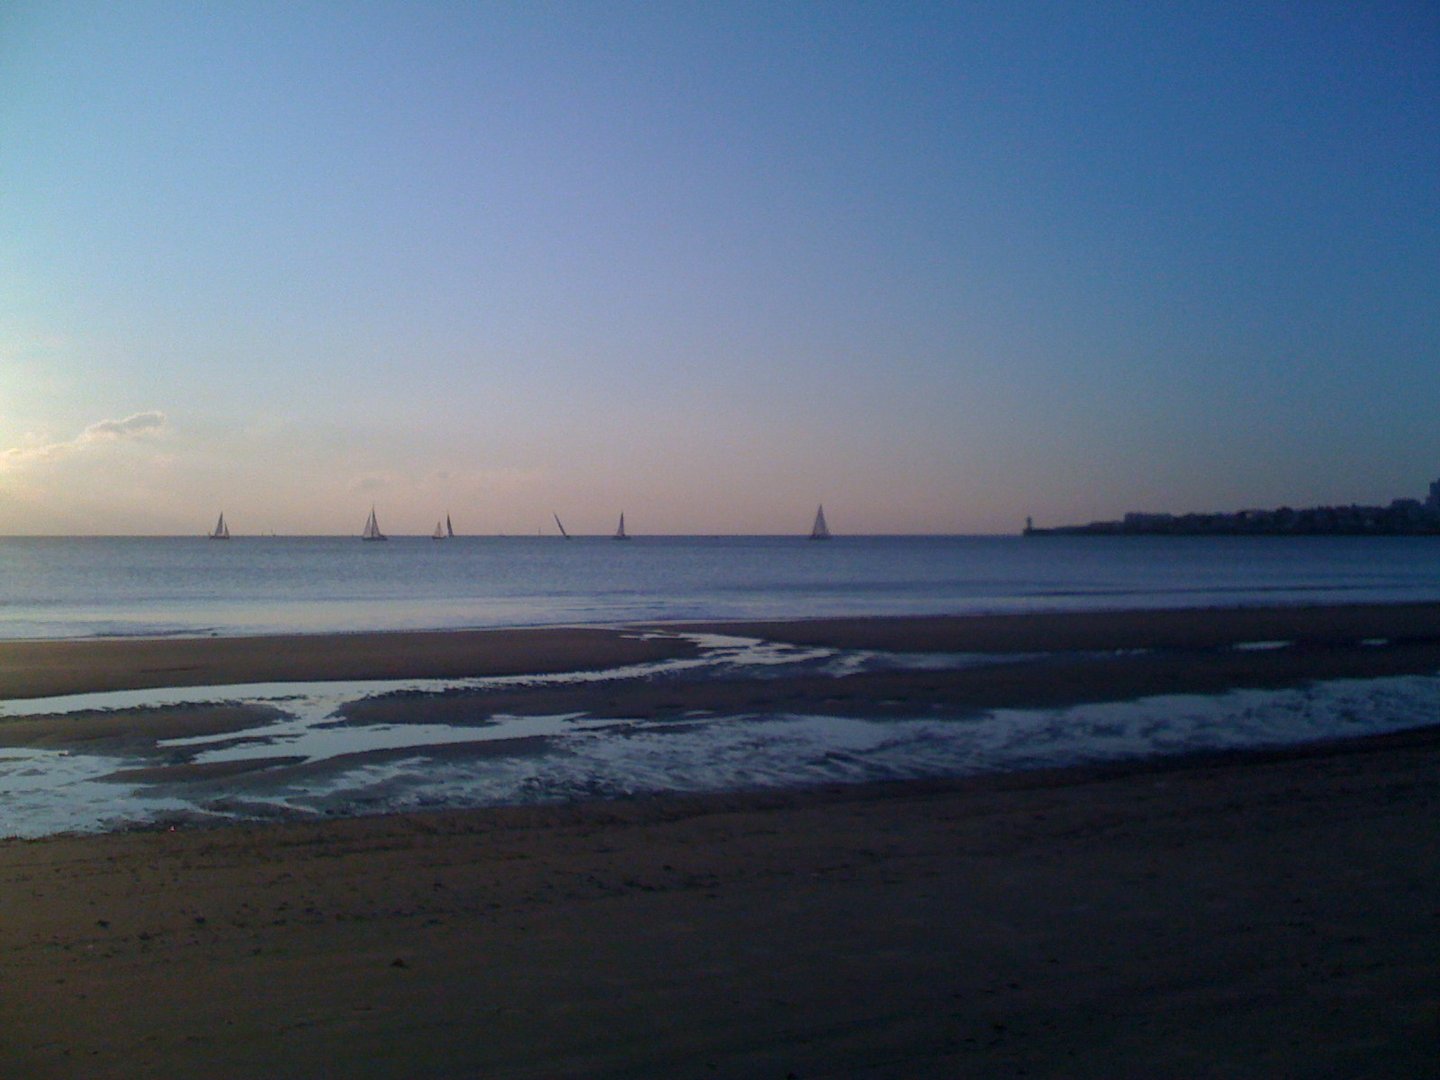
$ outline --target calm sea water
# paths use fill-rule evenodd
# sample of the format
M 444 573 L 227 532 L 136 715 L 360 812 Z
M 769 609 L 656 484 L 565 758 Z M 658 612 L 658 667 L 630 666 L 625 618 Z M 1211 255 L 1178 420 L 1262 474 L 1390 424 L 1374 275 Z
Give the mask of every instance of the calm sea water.
M 0 638 L 34 638 L 625 623 L 634 621 L 991 612 L 1280 603 L 1440 600 L 1440 541 L 1430 538 L 1350 538 L 841 537 L 824 544 L 791 537 L 640 537 L 622 544 L 603 538 L 394 538 L 385 544 L 365 544 L 352 537 L 256 538 L 211 542 L 201 538 L 0 538 Z

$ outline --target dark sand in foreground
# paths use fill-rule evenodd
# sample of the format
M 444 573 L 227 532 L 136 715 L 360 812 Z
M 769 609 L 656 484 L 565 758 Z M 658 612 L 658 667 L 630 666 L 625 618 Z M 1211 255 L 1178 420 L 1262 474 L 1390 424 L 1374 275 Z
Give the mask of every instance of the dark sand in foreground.
M 483 1076 L 487 1077 L 1434 1076 L 1440 1040 L 1440 733 L 1428 730 L 1291 751 L 952 781 L 195 830 L 0 842 L 0 1076 Z M 1029 693 L 1131 696 L 1155 685 L 1276 685 L 1322 677 L 1440 670 L 1440 608 L 1417 606 L 978 620 L 887 620 L 766 626 L 766 637 L 921 651 L 1165 648 L 1147 656 L 1059 659 L 1028 671 Z M 201 667 L 221 682 L 276 678 L 295 661 L 255 645 L 209 641 L 144 654 L 146 667 Z M 354 635 L 344 678 L 380 656 L 390 674 L 464 674 L 432 671 L 418 646 L 399 663 L 386 642 L 450 635 Z M 526 670 L 549 670 L 542 630 L 516 656 L 513 636 L 471 640 L 444 662 L 467 669 L 504 653 Z M 137 679 L 118 647 L 94 673 L 52 659 L 45 677 L 76 691 Z M 926 691 L 955 709 L 1023 691 L 954 683 Z M 0 674 L 8 696 L 26 683 L 27 648 L 0 645 Z M 678 648 L 590 631 L 605 648 Z M 892 701 L 858 685 L 846 690 L 858 710 Z M 1294 640 L 1289 649 L 1236 652 L 1227 644 Z

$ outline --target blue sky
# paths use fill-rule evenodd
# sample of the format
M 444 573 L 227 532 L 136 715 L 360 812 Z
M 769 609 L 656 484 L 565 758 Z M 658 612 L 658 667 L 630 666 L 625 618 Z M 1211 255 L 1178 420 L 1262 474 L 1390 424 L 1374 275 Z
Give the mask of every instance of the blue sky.
M 1420 494 L 1440 472 L 1440 18 L 1433 4 L 779 4 L 20 3 L 0 8 L 0 533 L 198 533 L 224 508 L 235 532 L 357 532 L 372 502 L 389 532 L 424 532 L 448 509 L 463 532 L 534 532 L 557 510 L 574 532 L 607 531 L 622 508 L 633 532 L 802 532 L 821 500 L 836 532 L 998 532 L 1126 512 L 1363 502 Z

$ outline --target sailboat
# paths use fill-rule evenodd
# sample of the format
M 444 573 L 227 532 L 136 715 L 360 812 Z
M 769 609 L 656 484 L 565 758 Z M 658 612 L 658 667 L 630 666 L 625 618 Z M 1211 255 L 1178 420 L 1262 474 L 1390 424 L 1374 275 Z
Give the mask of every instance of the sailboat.
M 226 540 L 230 539 L 230 535 L 223 511 L 220 514 L 214 530 L 207 535 L 209 539 L 216 540 Z
M 434 540 L 441 540 L 455 537 L 452 524 L 448 512 L 443 522 L 437 520 L 437 523 L 431 537 Z
M 552 513 L 554 519 L 562 537 L 567 540 L 571 538 L 564 528 L 563 525 L 558 517 L 558 514 Z
M 450 516 L 447 512 L 445 522 L 446 538 L 452 538 L 455 536 L 451 522 Z
M 365 541 L 384 541 L 388 539 L 379 529 L 373 505 L 361 536 L 361 539 Z
M 616 540 L 629 540 L 630 536 L 626 533 L 623 512 L 619 516 L 619 523 L 616 531 L 612 537 Z
M 817 510 L 809 539 L 814 540 L 826 540 L 831 539 L 831 534 L 825 519 L 822 503 Z

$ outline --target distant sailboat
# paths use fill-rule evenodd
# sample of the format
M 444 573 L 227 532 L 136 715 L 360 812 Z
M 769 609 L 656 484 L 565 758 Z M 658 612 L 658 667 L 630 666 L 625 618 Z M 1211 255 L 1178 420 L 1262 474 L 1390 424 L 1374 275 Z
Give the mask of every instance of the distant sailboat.
M 552 513 L 554 519 L 562 537 L 568 540 L 570 537 L 564 528 L 557 514 Z
M 431 537 L 434 540 L 447 539 L 443 524 L 438 520 Z
M 365 541 L 384 541 L 388 539 L 379 529 L 373 505 L 361 536 L 361 539 Z
M 208 534 L 208 538 L 214 540 L 226 540 L 230 539 L 230 535 L 223 511 L 220 514 L 214 530 Z
M 817 510 L 812 529 L 808 539 L 815 540 L 826 540 L 831 539 L 831 534 L 824 516 L 823 504 Z
M 629 540 L 630 536 L 626 533 L 623 512 L 619 516 L 619 523 L 613 539 L 618 540 Z
M 451 522 L 450 516 L 447 512 L 445 522 L 446 538 L 452 538 L 455 536 Z

